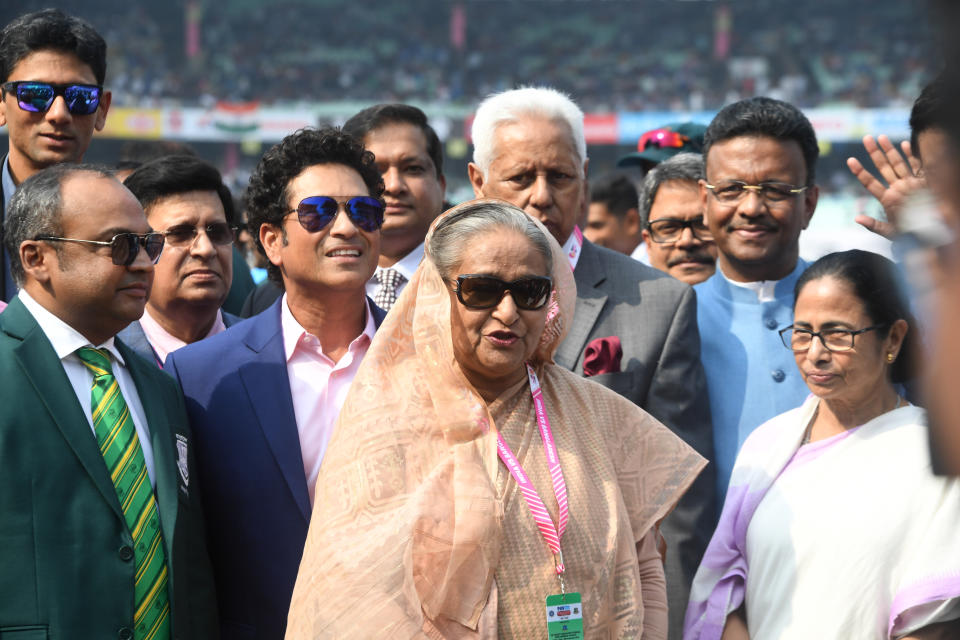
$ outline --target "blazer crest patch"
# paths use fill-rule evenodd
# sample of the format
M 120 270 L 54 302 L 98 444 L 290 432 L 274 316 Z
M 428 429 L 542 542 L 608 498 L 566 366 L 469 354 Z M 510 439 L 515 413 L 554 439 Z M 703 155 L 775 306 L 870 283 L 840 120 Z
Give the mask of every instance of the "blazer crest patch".
M 177 463 L 178 470 L 183 483 L 182 489 L 186 492 L 189 485 L 188 450 L 188 444 L 186 436 L 176 433 Z

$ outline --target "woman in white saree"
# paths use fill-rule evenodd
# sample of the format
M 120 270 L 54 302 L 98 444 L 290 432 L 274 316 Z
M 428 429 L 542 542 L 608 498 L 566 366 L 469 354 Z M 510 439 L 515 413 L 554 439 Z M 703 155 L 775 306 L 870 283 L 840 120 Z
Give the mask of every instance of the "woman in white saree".
M 897 286 L 895 266 L 885 258 L 861 250 L 826 255 L 807 270 L 795 287 L 794 324 L 780 332 L 786 347 L 794 351 L 797 364 L 812 394 L 802 406 L 762 424 L 744 443 L 734 468 L 721 518 L 695 579 L 685 623 L 685 639 L 921 639 L 960 638 L 960 481 L 932 476 L 924 411 L 905 400 L 898 387 L 910 368 L 909 311 Z

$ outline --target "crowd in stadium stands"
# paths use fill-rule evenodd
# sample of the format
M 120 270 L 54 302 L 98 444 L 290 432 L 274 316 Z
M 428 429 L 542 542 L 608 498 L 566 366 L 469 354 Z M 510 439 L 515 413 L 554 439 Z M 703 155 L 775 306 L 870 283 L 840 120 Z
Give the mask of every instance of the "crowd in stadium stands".
M 200 12 L 199 54 L 189 58 L 184 4 L 133 5 L 115 0 L 67 0 L 60 5 L 89 19 L 109 41 L 109 80 L 116 104 L 132 105 L 170 98 L 194 104 L 213 100 L 279 102 L 353 100 L 435 102 L 470 105 L 490 93 L 525 84 L 548 84 L 572 94 L 587 111 L 695 110 L 716 108 L 742 97 L 766 93 L 806 108 L 836 103 L 864 107 L 909 106 L 927 77 L 922 72 L 926 40 L 915 35 L 929 29 L 926 19 L 911 3 L 815 0 L 803 3 L 803 20 L 793 19 L 798 5 L 787 0 L 764 0 L 748 3 L 696 2 L 578 2 L 493 0 L 452 2 L 429 0 L 378 4 L 375 12 L 366 3 L 337 0 L 271 3 L 252 1 L 231 9 L 208 6 Z M 0 9 L 0 20 L 49 3 L 44 0 L 30 0 Z M 723 56 L 715 54 L 724 11 L 729 11 L 729 43 Z M 462 9 L 462 44 L 456 46 L 451 15 Z

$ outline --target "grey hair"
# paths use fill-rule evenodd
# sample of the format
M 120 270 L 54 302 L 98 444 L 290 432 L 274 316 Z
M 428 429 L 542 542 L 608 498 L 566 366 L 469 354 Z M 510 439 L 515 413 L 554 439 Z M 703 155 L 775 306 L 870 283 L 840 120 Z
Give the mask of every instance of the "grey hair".
M 696 185 L 698 181 L 705 178 L 703 156 L 698 153 L 680 153 L 659 164 L 645 175 L 638 189 L 639 211 L 641 226 L 645 227 L 649 220 L 649 214 L 660 186 L 666 182 L 673 181 L 681 181 L 692 182 Z
M 494 200 L 478 200 L 461 205 L 453 210 L 435 228 L 426 247 L 426 254 L 444 279 L 450 280 L 455 268 L 462 263 L 471 238 L 482 233 L 493 231 L 513 230 L 526 236 L 545 260 L 548 276 L 553 270 L 553 257 L 550 242 L 542 228 L 524 211 L 508 203 Z
M 25 281 L 25 272 L 19 258 L 20 246 L 24 241 L 33 240 L 43 235 L 62 236 L 62 207 L 61 186 L 66 178 L 76 173 L 89 172 L 102 177 L 114 177 L 111 171 L 103 167 L 86 164 L 57 164 L 39 171 L 20 184 L 10 201 L 7 211 L 3 231 L 3 242 L 10 259 L 10 267 L 11 277 L 17 285 L 22 287 Z M 61 247 L 55 246 L 58 253 Z
M 537 117 L 564 122 L 569 128 L 574 146 L 578 155 L 580 177 L 583 177 L 583 165 L 587 158 L 587 150 L 584 133 L 584 115 L 581 109 L 565 94 L 554 89 L 545 87 L 523 87 L 488 96 L 479 106 L 476 112 L 471 131 L 474 147 L 473 160 L 486 179 L 491 164 L 495 158 L 495 132 L 499 126 L 516 121 L 524 117 Z

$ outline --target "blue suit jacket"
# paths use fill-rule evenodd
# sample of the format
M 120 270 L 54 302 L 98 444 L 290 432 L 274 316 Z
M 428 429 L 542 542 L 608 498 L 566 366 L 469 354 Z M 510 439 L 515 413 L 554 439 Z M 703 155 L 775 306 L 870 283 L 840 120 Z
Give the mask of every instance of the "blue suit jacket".
M 181 384 L 195 441 L 199 486 L 207 519 L 208 542 L 217 590 L 223 638 L 273 640 L 284 636 L 287 613 L 306 537 L 311 512 L 283 347 L 280 299 L 270 309 L 219 334 L 177 350 L 168 357 L 164 368 Z M 370 302 L 377 327 L 386 314 Z

